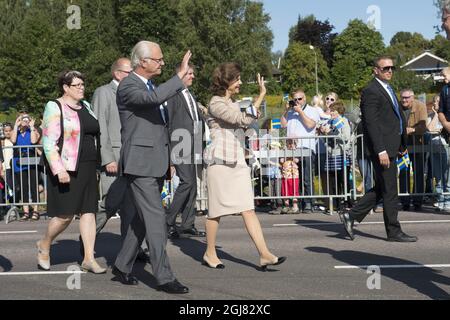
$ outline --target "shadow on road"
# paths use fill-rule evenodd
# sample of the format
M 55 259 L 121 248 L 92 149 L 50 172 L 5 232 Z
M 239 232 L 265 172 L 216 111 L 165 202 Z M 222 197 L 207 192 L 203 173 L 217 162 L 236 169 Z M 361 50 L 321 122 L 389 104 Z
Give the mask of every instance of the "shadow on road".
M 4 269 L 2 271 L 2 272 L 6 272 L 11 271 L 13 266 L 10 260 L 6 258 L 2 255 L 0 255 L 0 268 Z
M 296 219 L 295 223 L 304 227 L 313 229 L 323 231 L 330 233 L 335 232 L 335 235 L 327 235 L 327 237 L 342 239 L 351 239 L 347 235 L 342 224 L 338 218 L 336 222 L 328 222 L 312 220 L 304 220 Z M 354 228 L 354 232 L 355 236 L 361 236 L 374 239 L 381 240 L 386 240 L 386 238 L 381 237 L 366 233 L 358 229 L 358 223 L 355 223 Z
M 430 268 L 405 269 L 403 268 L 396 269 L 388 268 L 382 268 L 381 273 L 383 277 L 388 277 L 399 282 L 403 283 L 409 287 L 414 289 L 432 299 L 450 299 L 450 294 L 438 287 L 437 284 L 442 284 L 450 286 L 450 278 L 440 275 L 441 271 Z M 376 266 L 385 265 L 417 265 L 417 262 L 411 261 L 389 256 L 368 253 L 350 250 L 337 251 L 329 248 L 319 247 L 307 247 L 305 249 L 311 252 L 328 254 L 332 256 L 335 260 L 340 261 L 348 265 L 372 265 Z
M 203 255 L 206 250 L 206 245 L 205 240 L 199 240 L 205 238 L 181 238 L 171 240 L 173 245 L 180 248 L 181 252 L 185 254 L 195 260 L 199 263 L 202 263 L 203 259 Z M 243 259 L 240 259 L 232 255 L 221 249 L 218 245 L 216 248 L 217 254 L 220 260 L 226 265 L 225 260 L 240 264 L 257 269 L 260 267 Z M 254 254 L 257 255 L 256 249 Z

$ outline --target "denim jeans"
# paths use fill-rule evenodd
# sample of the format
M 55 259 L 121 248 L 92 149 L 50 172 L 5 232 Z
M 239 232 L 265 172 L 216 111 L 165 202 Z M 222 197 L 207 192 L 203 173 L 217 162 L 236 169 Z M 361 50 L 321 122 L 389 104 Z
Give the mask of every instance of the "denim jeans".
M 373 175 L 371 162 L 369 158 L 366 158 L 362 159 L 358 159 L 358 164 L 360 172 L 363 176 L 364 190 L 365 193 L 372 189 L 373 185 Z
M 439 209 L 450 209 L 450 195 L 443 195 L 443 193 L 450 192 L 449 161 L 447 151 L 443 150 L 445 152 L 437 152 L 431 155 L 432 165 L 432 175 L 436 181 L 436 192 L 438 195 L 438 205 Z

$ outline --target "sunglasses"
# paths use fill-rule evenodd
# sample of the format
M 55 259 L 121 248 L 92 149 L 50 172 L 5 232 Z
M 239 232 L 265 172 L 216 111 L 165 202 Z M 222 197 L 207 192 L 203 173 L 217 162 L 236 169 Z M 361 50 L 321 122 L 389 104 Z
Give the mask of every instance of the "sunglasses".
M 301 97 L 299 98 L 295 98 L 292 100 L 297 101 L 301 101 L 305 98 Z
M 413 96 L 402 96 L 401 99 L 409 99 Z
M 326 101 L 330 101 L 335 102 L 335 99 L 331 97 L 326 97 Z
M 378 70 L 379 68 L 382 72 L 395 71 L 396 69 L 396 67 L 394 66 L 387 66 L 385 67 L 378 67 Z

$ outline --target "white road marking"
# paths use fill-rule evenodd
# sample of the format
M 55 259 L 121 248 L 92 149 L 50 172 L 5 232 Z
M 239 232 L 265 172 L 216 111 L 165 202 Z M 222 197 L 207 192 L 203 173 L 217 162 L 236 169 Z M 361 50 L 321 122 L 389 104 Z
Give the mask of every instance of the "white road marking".
M 11 276 L 30 275 L 51 275 L 70 274 L 82 274 L 87 272 L 81 271 L 39 271 L 37 272 L 0 272 L 0 276 Z
M 341 225 L 343 224 L 338 222 L 336 223 L 332 222 L 328 223 L 326 222 L 322 222 L 324 223 L 313 223 L 291 224 L 274 224 L 273 227 L 278 227 L 309 226 L 322 226 L 329 225 L 327 226 L 336 225 Z M 401 224 L 425 224 L 444 223 L 450 223 L 450 220 L 420 220 L 418 221 L 400 221 Z M 355 222 L 355 226 L 358 225 L 384 225 L 384 222 L 365 222 L 359 223 Z
M 380 268 L 381 269 L 390 269 L 411 268 L 450 268 L 450 264 L 427 264 L 423 265 L 419 264 L 407 265 L 379 265 L 373 264 L 371 265 L 354 265 L 338 266 L 334 266 L 335 269 L 366 269 L 369 267 L 376 266 Z
M 0 234 L 20 234 L 33 233 L 37 233 L 37 231 L 35 230 L 33 231 L 10 231 L 0 232 Z

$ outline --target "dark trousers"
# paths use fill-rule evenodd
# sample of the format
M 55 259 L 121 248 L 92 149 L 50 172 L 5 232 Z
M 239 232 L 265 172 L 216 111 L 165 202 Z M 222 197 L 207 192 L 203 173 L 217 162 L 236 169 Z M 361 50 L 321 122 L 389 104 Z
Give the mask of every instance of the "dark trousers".
M 412 153 L 408 156 L 410 156 L 414 173 L 414 177 L 412 193 L 424 193 L 424 182 L 425 178 L 424 175 L 425 153 Z M 400 189 L 400 193 L 410 193 L 411 189 L 410 170 L 406 169 L 400 171 L 399 179 Z M 421 206 L 423 202 L 423 196 L 401 196 L 401 201 L 404 206 L 409 206 L 412 198 L 413 206 Z
M 311 151 L 311 156 L 306 156 L 301 158 L 299 165 L 300 173 L 300 184 L 299 189 L 302 195 L 310 196 L 314 194 L 314 175 L 315 157 L 315 153 Z M 309 198 L 302 201 L 303 208 L 311 209 L 312 204 L 314 204 L 311 198 Z
M 350 216 L 359 222 L 362 222 L 371 209 L 375 207 L 378 202 L 383 198 L 383 206 L 384 210 L 383 215 L 386 232 L 388 236 L 397 236 L 401 231 L 401 227 L 398 218 L 398 210 L 397 205 L 398 201 L 397 184 L 397 166 L 394 158 L 390 158 L 390 164 L 389 168 L 384 168 L 380 163 L 378 157 L 373 157 L 372 161 L 375 173 L 375 186 L 362 197 L 350 211 Z
M 181 164 L 175 166 L 177 176 L 180 178 L 180 182 L 177 188 L 169 208 L 167 211 L 167 225 L 171 226 L 175 226 L 176 218 L 179 212 L 181 214 L 182 220 L 180 229 L 185 230 L 194 227 L 195 217 L 195 204 L 197 193 L 196 173 L 195 168 L 195 164 Z

